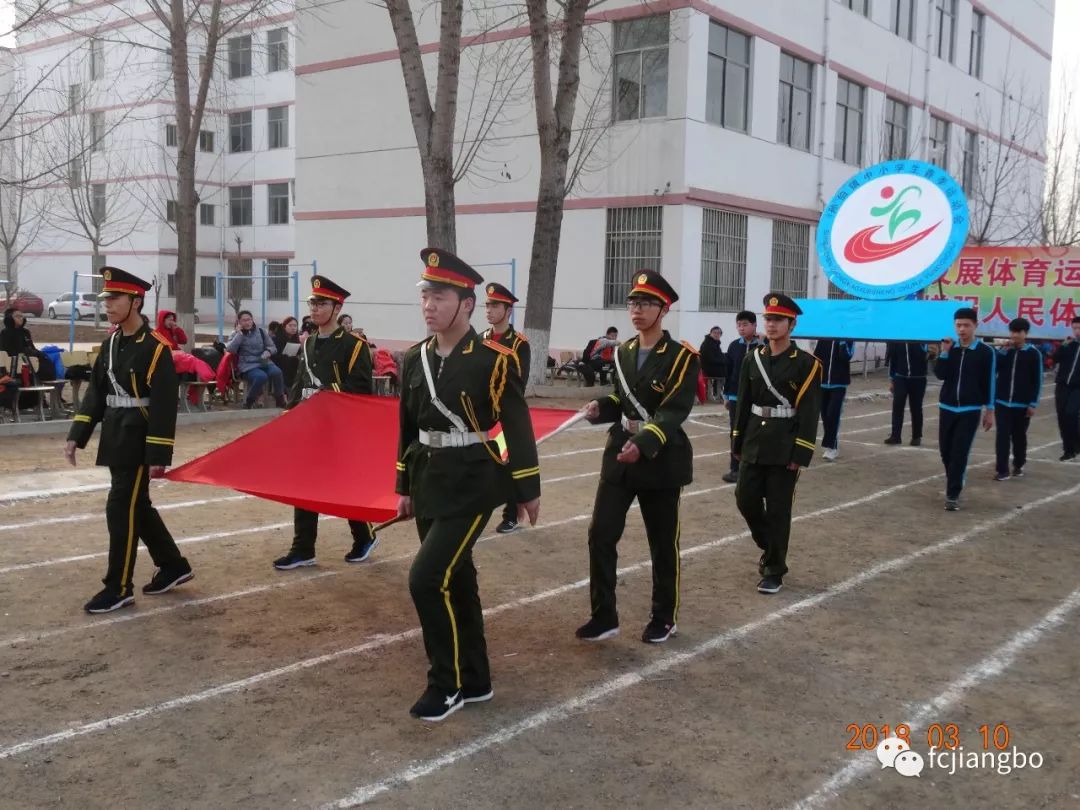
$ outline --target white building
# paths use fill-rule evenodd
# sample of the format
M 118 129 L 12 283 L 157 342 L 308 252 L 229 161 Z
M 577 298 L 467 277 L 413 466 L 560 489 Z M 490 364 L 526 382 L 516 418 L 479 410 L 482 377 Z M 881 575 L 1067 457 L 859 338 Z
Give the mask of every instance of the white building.
M 973 190 L 974 217 L 979 219 L 978 188 L 1003 150 L 1021 166 L 996 210 L 1021 219 L 1041 189 L 1053 19 L 1053 0 L 668 0 L 644 4 L 613 0 L 589 15 L 590 63 L 584 69 L 579 124 L 592 94 L 602 99 L 601 122 L 609 122 L 587 171 L 567 202 L 550 345 L 576 349 L 611 324 L 628 327 L 623 301 L 631 273 L 642 267 L 659 268 L 682 294 L 670 329 L 695 342 L 716 323 L 732 338 L 735 311 L 756 308 L 769 288 L 823 298 L 829 291 L 814 256 L 815 224 L 827 199 L 857 168 L 892 156 L 934 160 Z M 376 4 L 353 2 L 298 8 L 297 255 L 317 257 L 320 268 L 355 292 L 352 315 L 371 335 L 408 340 L 422 333 L 414 286 L 425 236 L 421 175 L 396 47 L 387 13 Z M 530 87 L 500 122 L 480 168 L 457 186 L 459 254 L 478 265 L 516 260 L 515 287 L 520 297 L 526 291 L 538 163 Z M 467 118 L 477 72 L 490 85 L 494 48 L 528 50 L 528 28 L 492 24 L 472 10 L 466 32 L 489 31 L 464 51 L 459 134 Z M 421 46 L 437 43 L 438 14 L 417 15 Z M 434 84 L 435 47 L 425 47 L 429 84 Z M 994 219 L 989 236 L 1005 234 L 1016 223 Z M 510 272 L 503 266 L 488 268 L 487 276 L 507 282 Z M 617 100 L 604 80 L 614 72 Z
M 21 125 L 43 144 L 36 157 L 41 165 L 61 166 L 49 186 L 48 224 L 20 262 L 20 284 L 48 301 L 72 288 L 73 272 L 90 273 L 95 265 L 92 231 L 101 230 L 97 264 L 115 264 L 161 284 L 159 306 L 172 309 L 177 240 L 173 229 L 177 138 L 168 43 L 147 4 L 130 0 L 122 11 L 112 3 L 98 0 L 74 6 L 20 32 L 16 51 L 21 81 L 27 87 L 46 74 Z M 284 278 L 267 283 L 268 317 L 293 311 L 292 286 L 285 279 L 295 258 L 292 217 L 294 182 L 294 92 L 292 14 L 290 4 L 279 14 L 256 16 L 232 30 L 219 49 L 197 153 L 198 216 L 196 306 L 204 323 L 215 317 L 218 274 L 261 275 L 265 261 L 269 274 Z M 230 292 L 259 314 L 263 283 L 238 280 Z M 194 72 L 204 56 L 198 48 L 189 57 Z M 79 289 L 90 289 L 91 279 L 82 279 Z

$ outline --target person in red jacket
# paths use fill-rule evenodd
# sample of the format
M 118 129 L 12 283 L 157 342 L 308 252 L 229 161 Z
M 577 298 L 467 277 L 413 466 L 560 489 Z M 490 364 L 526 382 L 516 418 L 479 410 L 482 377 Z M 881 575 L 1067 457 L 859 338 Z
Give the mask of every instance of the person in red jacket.
M 171 349 L 175 351 L 183 348 L 188 343 L 188 337 L 182 328 L 177 325 L 175 312 L 166 310 L 160 310 L 157 315 L 157 332 L 169 341 Z

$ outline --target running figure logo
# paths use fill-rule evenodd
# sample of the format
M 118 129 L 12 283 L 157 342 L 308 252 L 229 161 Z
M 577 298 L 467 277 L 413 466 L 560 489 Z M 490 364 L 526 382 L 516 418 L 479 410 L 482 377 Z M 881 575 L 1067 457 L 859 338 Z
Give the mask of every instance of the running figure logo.
M 905 210 L 904 205 L 905 197 L 922 197 L 922 189 L 915 185 L 906 186 L 889 202 L 895 192 L 890 184 L 881 189 L 880 195 L 887 203 L 870 208 L 870 215 L 876 218 L 888 216 L 887 223 L 889 242 L 878 242 L 872 237 L 887 225 L 882 224 L 872 225 L 855 233 L 844 246 L 844 258 L 852 263 L 861 264 L 882 260 L 899 254 L 919 243 L 937 229 L 941 221 L 923 230 L 893 242 L 897 232 L 905 224 L 909 230 L 922 218 L 922 212 L 913 207 Z

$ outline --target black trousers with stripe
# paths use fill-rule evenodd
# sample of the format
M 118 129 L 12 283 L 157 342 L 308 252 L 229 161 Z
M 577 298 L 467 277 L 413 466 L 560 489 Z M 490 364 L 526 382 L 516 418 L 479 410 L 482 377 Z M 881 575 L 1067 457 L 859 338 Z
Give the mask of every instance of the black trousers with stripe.
M 677 623 L 680 602 L 680 503 L 681 489 L 631 489 L 601 480 L 597 490 L 588 536 L 590 563 L 590 591 L 592 616 L 606 623 L 617 624 L 616 591 L 618 555 L 617 545 L 624 531 L 627 513 L 636 496 L 640 507 L 652 559 L 652 585 L 651 618 L 669 624 Z
M 788 571 L 786 557 L 789 544 L 793 503 L 800 470 L 789 470 L 786 465 L 757 464 L 743 461 L 740 467 L 738 482 L 736 488 L 736 505 L 747 522 L 754 542 L 762 552 L 759 562 L 759 575 L 764 576 L 784 576 Z
M 429 660 L 428 685 L 452 693 L 464 686 L 485 686 L 490 684 L 490 673 L 476 571 L 472 555 L 473 547 L 492 514 L 488 511 L 474 516 L 416 520 L 421 546 L 410 569 L 409 588 L 421 625 L 425 648 Z
M 144 542 L 155 566 L 168 571 L 185 570 L 189 566 L 150 499 L 148 466 L 133 467 L 110 467 L 111 486 L 106 505 L 106 517 L 110 540 L 107 572 L 103 582 L 108 589 L 120 595 L 132 589 L 133 574 L 139 539 Z

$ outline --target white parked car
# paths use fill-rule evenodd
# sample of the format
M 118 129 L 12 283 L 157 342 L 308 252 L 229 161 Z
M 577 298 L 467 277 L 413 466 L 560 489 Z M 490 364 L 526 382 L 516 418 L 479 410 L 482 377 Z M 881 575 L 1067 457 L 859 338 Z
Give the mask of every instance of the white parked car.
M 76 318 L 81 319 L 85 317 L 93 318 L 96 308 L 104 318 L 104 310 L 95 293 L 79 293 L 78 298 L 75 302 Z M 50 303 L 47 308 L 47 314 L 50 319 L 63 318 L 70 318 L 74 297 L 74 293 L 65 293 Z

